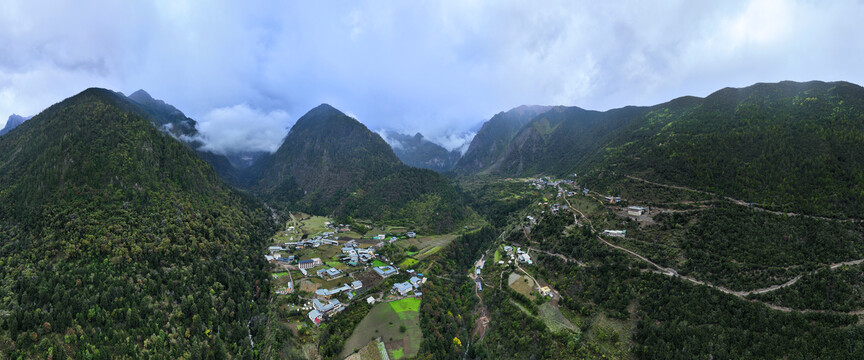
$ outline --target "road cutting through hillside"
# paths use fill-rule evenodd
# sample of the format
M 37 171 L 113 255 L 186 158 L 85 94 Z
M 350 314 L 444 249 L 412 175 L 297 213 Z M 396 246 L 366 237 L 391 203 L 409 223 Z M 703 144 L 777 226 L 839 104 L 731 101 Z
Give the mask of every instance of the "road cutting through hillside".
M 820 313 L 844 315 L 864 315 L 864 310 L 859 310 L 847 312 L 840 312 L 828 310 L 794 309 L 775 305 L 756 300 L 746 298 L 746 296 L 756 294 L 762 294 L 778 290 L 793 285 L 805 275 L 810 275 L 819 271 L 817 270 L 805 274 L 801 274 L 783 284 L 779 284 L 764 288 L 745 291 L 737 291 L 728 289 L 722 286 L 716 285 L 706 281 L 696 279 L 689 276 L 681 275 L 674 269 L 661 266 L 655 263 L 643 256 L 631 250 L 611 243 L 597 235 L 597 239 L 608 246 L 625 252 L 651 265 L 657 269 L 657 272 L 669 276 L 681 278 L 696 284 L 707 286 L 750 302 L 759 303 L 775 310 L 787 312 L 812 313 Z M 569 209 L 573 210 L 574 222 L 578 223 L 577 213 L 587 221 L 593 232 L 597 232 L 592 223 L 582 212 L 572 206 L 564 191 L 561 191 L 562 196 L 567 203 Z M 862 264 L 864 259 L 855 260 L 837 263 L 829 265 L 829 269 L 834 269 L 841 266 Z M 700 192 L 707 193 L 707 192 L 669 185 L 671 187 Z
M 629 175 L 624 176 L 630 179 L 635 180 L 657 186 L 694 192 L 709 195 L 717 198 L 721 198 L 738 205 L 745 206 L 753 209 L 759 211 L 770 213 L 774 215 L 804 217 L 813 219 L 842 222 L 864 222 L 864 219 L 857 219 L 853 218 L 847 219 L 842 219 L 819 216 L 790 212 L 784 212 L 771 210 L 761 207 L 754 203 L 745 201 L 727 196 L 723 196 L 710 192 L 682 186 L 665 184 L 655 182 Z

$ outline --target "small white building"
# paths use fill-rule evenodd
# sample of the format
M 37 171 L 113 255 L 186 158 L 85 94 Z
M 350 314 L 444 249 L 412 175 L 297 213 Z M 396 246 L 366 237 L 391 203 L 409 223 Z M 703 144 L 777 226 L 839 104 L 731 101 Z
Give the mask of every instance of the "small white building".
M 626 230 L 604 230 L 602 234 L 602 235 L 606 236 L 624 238 L 626 237 Z
M 366 299 L 366 300 L 368 304 L 374 304 L 375 302 L 375 298 L 372 296 L 371 296 Z
M 631 206 L 627 208 L 627 211 L 628 215 L 633 216 L 639 216 L 643 215 L 646 211 L 646 208 L 638 206 Z

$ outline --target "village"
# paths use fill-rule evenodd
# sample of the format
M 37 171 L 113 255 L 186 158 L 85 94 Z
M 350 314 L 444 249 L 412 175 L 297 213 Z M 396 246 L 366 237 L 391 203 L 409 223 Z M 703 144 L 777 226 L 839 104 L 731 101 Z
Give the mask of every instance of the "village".
M 459 233 L 431 235 L 419 234 L 406 227 L 388 226 L 365 222 L 361 225 L 340 224 L 329 218 L 293 212 L 282 228 L 272 237 L 271 242 L 262 256 L 270 265 L 271 289 L 278 318 L 302 338 L 306 338 L 304 351 L 311 356 L 317 351 L 313 345 L 321 327 L 333 320 L 334 316 L 361 304 L 372 309 L 346 342 L 344 357 L 350 355 L 353 349 L 379 344 L 393 354 L 412 356 L 418 351 L 422 338 L 419 323 L 419 308 L 423 287 L 427 280 L 424 271 L 432 264 L 430 260 L 459 235 Z M 370 342 L 370 338 L 376 334 L 380 339 Z
M 360 304 L 371 308 L 346 341 L 340 357 L 353 359 L 357 354 L 389 354 L 390 358 L 410 357 L 417 353 L 423 337 L 419 324 L 419 311 L 424 284 L 429 280 L 424 274 L 433 263 L 426 260 L 449 244 L 459 234 L 437 235 L 423 235 L 404 227 L 387 226 L 365 223 L 359 231 L 351 225 L 338 223 L 329 218 L 296 213 L 273 238 L 263 257 L 271 264 L 271 288 L 286 324 L 298 334 L 308 337 L 306 353 L 311 355 L 315 353 L 314 340 L 318 335 L 318 328 L 333 320 L 334 316 Z M 497 244 L 482 256 L 467 275 L 475 286 L 476 296 L 481 299 L 485 288 L 508 288 L 523 296 L 535 309 L 539 309 L 542 320 L 551 328 L 576 330 L 576 326 L 561 314 L 559 293 L 537 273 L 534 255 L 556 255 L 531 247 L 531 230 L 548 216 L 572 212 L 568 204 L 581 200 L 580 207 L 589 203 L 606 207 L 618 208 L 619 215 L 635 221 L 651 216 L 647 207 L 631 206 L 619 196 L 596 193 L 571 181 L 544 177 L 507 180 L 527 183 L 538 200 L 523 213 L 521 229 L 527 241 L 523 244 L 511 241 Z M 484 305 L 477 310 L 475 336 L 482 338 L 491 321 Z M 607 229 L 602 231 L 601 236 L 625 238 L 627 230 Z M 522 311 L 530 311 L 520 304 Z

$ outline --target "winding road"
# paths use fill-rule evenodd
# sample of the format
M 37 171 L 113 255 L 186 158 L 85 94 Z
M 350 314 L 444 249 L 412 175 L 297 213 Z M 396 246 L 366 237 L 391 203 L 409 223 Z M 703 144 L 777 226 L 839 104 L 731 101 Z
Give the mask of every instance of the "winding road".
M 814 274 L 820 270 L 816 270 L 805 274 L 801 274 L 783 284 L 774 285 L 769 287 L 744 291 L 735 291 L 703 280 L 699 280 L 690 276 L 681 275 L 674 269 L 661 266 L 634 251 L 611 243 L 597 234 L 597 239 L 608 246 L 627 253 L 649 264 L 657 269 L 657 272 L 669 276 L 681 278 L 696 284 L 707 286 L 751 302 L 761 303 L 770 308 L 775 310 L 787 312 L 812 313 L 820 313 L 850 315 L 864 315 L 864 310 L 859 310 L 848 312 L 842 312 L 827 310 L 795 309 L 784 307 L 746 298 L 746 296 L 756 294 L 762 294 L 778 290 L 793 285 L 805 275 Z M 588 224 L 595 233 L 597 232 L 590 220 L 580 211 L 571 205 L 565 191 L 563 197 L 569 209 L 573 210 L 574 222 L 578 223 L 577 213 L 582 218 L 587 220 Z M 848 265 L 857 265 L 863 263 L 864 259 L 859 259 L 829 265 L 828 269 L 834 269 L 841 266 Z M 641 179 L 628 176 L 628 178 L 645 181 L 652 184 L 663 186 L 712 194 L 707 192 L 677 186 L 658 184 Z M 565 256 L 558 254 L 547 253 L 549 254 L 567 260 Z

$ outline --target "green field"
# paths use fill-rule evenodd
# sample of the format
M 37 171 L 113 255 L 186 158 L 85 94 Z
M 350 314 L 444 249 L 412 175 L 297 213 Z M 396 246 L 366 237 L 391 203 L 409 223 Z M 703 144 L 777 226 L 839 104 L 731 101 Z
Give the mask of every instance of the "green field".
M 401 300 L 395 301 L 389 303 L 392 308 L 395 312 L 400 314 L 407 311 L 410 312 L 418 312 L 420 306 L 421 300 L 416 298 L 406 298 Z M 402 315 L 399 316 L 402 317 Z
M 314 216 L 310 218 L 303 221 L 302 229 L 308 234 L 317 234 L 327 230 L 323 223 L 331 221 L 328 217 Z
M 417 258 L 421 260 L 436 253 L 442 249 L 440 246 L 436 246 L 429 249 L 417 256 Z
M 372 265 L 374 266 L 372 267 L 387 266 L 387 264 L 379 260 L 374 260 Z
M 419 350 L 423 336 L 420 328 L 419 311 L 420 299 L 409 298 L 394 302 L 377 304 L 357 326 L 351 336 L 346 342 L 340 358 L 344 358 L 352 353 L 354 349 L 362 348 L 374 338 L 379 336 L 393 359 L 400 357 L 414 357 Z M 404 333 L 399 331 L 401 325 L 407 329 Z
M 278 279 L 280 277 L 289 275 L 288 274 L 288 272 L 277 272 L 272 274 L 273 278 Z
M 496 249 L 493 260 L 496 265 L 500 260 L 500 253 L 498 249 Z
M 399 265 L 400 267 L 405 268 L 410 267 L 418 263 L 419 261 L 415 259 L 411 258 L 406 258 L 406 259 L 402 261 Z

